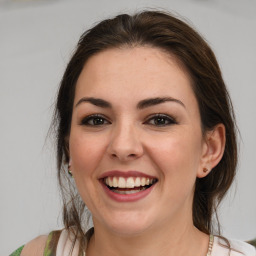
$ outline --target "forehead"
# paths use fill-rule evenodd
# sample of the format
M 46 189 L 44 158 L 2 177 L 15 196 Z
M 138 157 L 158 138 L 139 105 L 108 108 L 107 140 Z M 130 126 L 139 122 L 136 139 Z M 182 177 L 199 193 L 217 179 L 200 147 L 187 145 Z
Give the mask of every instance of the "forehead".
M 134 47 L 136 48 L 108 49 L 93 56 L 86 62 L 77 82 L 75 101 L 76 102 L 77 98 L 87 96 L 107 98 L 108 101 L 114 100 L 122 95 L 130 98 L 139 100 L 139 96 L 144 98 L 151 97 L 164 96 L 168 94 L 173 97 L 177 97 L 184 100 L 184 96 L 195 98 L 191 85 L 190 77 L 186 71 L 175 57 L 157 48 L 147 47 Z

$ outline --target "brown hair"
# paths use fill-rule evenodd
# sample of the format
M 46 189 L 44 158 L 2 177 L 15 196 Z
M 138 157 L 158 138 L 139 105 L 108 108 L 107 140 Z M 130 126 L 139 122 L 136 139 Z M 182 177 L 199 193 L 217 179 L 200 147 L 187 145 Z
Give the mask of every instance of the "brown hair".
M 95 54 L 111 48 L 144 46 L 155 47 L 173 55 L 180 61 L 189 73 L 192 81 L 192 87 L 198 102 L 201 118 L 202 133 L 212 129 L 219 123 L 224 124 L 226 131 L 226 144 L 224 154 L 221 161 L 210 173 L 207 177 L 196 180 L 193 207 L 193 217 L 194 225 L 200 230 L 208 234 L 213 231 L 212 220 L 219 204 L 231 185 L 235 175 L 237 162 L 236 125 L 232 105 L 215 56 L 207 43 L 196 31 L 184 22 L 168 13 L 157 11 L 144 11 L 131 16 L 126 14 L 119 15 L 112 19 L 104 20 L 83 34 L 71 59 L 67 66 L 59 88 L 53 125 L 56 129 L 58 174 L 64 204 L 63 209 L 63 219 L 66 229 L 76 225 L 79 235 L 84 236 L 84 230 L 82 226 L 85 209 L 85 205 L 77 194 L 76 188 L 67 176 L 67 164 L 69 160 L 69 156 L 67 139 L 69 135 L 76 82 L 87 60 Z M 219 224 L 217 218 L 217 229 L 219 233 Z

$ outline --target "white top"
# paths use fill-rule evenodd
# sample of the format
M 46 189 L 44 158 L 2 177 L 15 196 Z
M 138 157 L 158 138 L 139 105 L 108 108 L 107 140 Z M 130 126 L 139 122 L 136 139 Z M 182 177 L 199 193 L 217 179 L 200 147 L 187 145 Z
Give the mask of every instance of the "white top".
M 214 237 L 212 249 L 211 256 L 256 256 L 256 249 L 251 245 L 245 242 L 244 242 L 237 240 L 228 239 L 231 247 L 230 255 L 229 253 L 229 249 L 228 249 L 224 240 L 215 236 Z M 63 230 L 61 233 L 58 243 L 57 247 L 56 256 L 69 256 L 70 251 L 74 240 L 74 236 L 72 235 L 69 236 L 67 230 Z M 78 256 L 79 248 L 79 244 L 76 240 L 75 245 L 71 256 Z M 86 256 L 86 253 L 84 253 L 83 256 Z
M 214 239 L 213 246 L 211 256 L 244 256 L 256 256 L 256 248 L 251 245 L 245 242 L 239 240 L 229 239 L 228 240 L 232 249 L 229 255 L 229 249 L 228 249 L 225 247 L 226 243 L 221 239 L 215 236 L 214 235 Z

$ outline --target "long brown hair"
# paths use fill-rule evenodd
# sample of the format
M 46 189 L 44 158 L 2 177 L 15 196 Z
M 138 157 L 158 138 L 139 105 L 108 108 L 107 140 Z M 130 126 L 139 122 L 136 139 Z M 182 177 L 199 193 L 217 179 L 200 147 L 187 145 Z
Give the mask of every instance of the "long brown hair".
M 84 33 L 81 37 L 63 76 L 58 93 L 53 123 L 56 133 L 58 176 L 63 199 L 63 220 L 66 228 L 73 226 L 77 228 L 79 236 L 84 237 L 85 228 L 83 224 L 85 220 L 85 205 L 78 194 L 73 182 L 67 175 L 67 165 L 69 158 L 68 138 L 70 130 L 74 95 L 78 78 L 87 60 L 92 56 L 107 49 L 114 48 L 143 46 L 156 47 L 176 57 L 190 74 L 193 90 L 198 102 L 201 119 L 202 133 L 211 130 L 219 123 L 224 124 L 226 131 L 226 144 L 224 154 L 218 165 L 211 171 L 209 175 L 196 181 L 193 205 L 193 220 L 196 227 L 203 232 L 208 234 L 213 231 L 213 217 L 216 213 L 217 208 L 232 183 L 236 172 L 237 158 L 236 125 L 231 101 L 215 56 L 206 41 L 190 26 L 181 20 L 168 13 L 157 11 L 143 11 L 133 15 L 123 14 L 111 19 L 104 20 Z M 217 220 L 217 231 L 219 231 L 219 224 Z

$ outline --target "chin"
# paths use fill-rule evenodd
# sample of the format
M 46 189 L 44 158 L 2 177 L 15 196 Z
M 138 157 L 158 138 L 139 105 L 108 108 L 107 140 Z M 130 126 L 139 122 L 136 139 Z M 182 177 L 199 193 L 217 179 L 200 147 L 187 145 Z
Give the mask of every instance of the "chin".
M 147 231 L 152 227 L 152 223 L 156 223 L 156 221 L 150 221 L 150 217 L 149 219 L 145 214 L 137 213 L 119 213 L 111 218 L 109 221 L 105 220 L 105 225 L 110 231 L 115 233 L 119 235 L 120 236 L 134 236 L 139 235 Z

